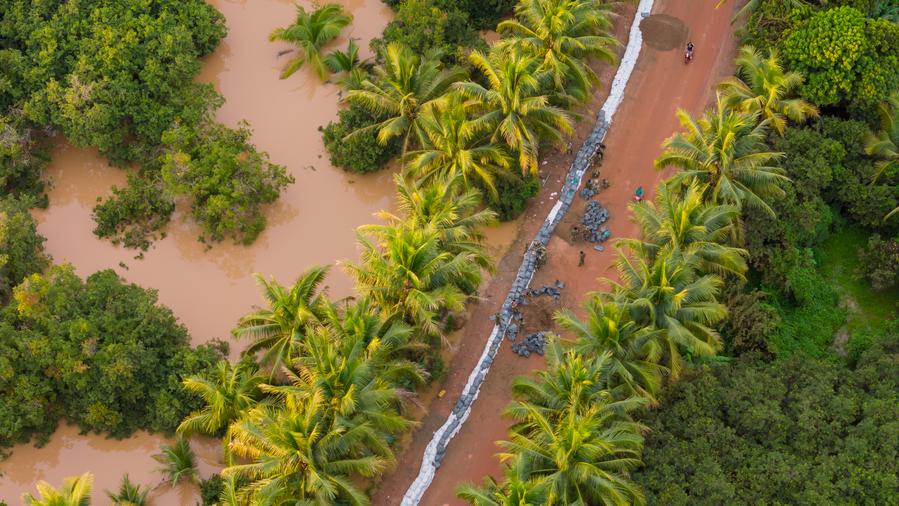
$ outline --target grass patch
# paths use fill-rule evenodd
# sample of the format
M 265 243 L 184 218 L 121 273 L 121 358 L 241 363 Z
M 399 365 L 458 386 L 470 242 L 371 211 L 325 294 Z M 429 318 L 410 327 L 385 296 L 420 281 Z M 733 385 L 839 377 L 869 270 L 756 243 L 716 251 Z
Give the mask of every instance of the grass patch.
M 895 316 L 896 304 L 899 299 L 899 288 L 875 292 L 865 280 L 858 277 L 859 259 L 858 250 L 868 243 L 869 232 L 857 226 L 846 226 L 823 242 L 817 252 L 821 276 L 839 293 L 841 303 L 847 308 L 847 326 L 850 336 L 854 337 L 863 331 L 871 331 L 882 327 L 884 323 Z

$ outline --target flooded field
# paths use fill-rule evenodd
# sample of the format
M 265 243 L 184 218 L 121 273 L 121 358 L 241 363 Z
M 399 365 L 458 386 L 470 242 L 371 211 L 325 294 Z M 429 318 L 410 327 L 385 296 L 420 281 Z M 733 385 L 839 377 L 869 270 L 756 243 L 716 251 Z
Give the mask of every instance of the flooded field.
M 352 283 L 335 262 L 358 258 L 353 229 L 362 224 L 375 222 L 372 213 L 393 207 L 394 187 L 391 170 L 368 176 L 351 175 L 330 166 L 317 129 L 337 117 L 339 88 L 321 82 L 306 67 L 285 81 L 277 78 L 288 55 L 277 56 L 290 45 L 267 42 L 271 29 L 291 23 L 295 13 L 294 2 L 287 0 L 211 1 L 227 18 L 229 34 L 216 51 L 206 59 L 199 80 L 213 83 L 227 100 L 217 117 L 230 127 L 245 119 L 251 124 L 255 146 L 268 152 L 274 162 L 285 165 L 297 180 L 268 211 L 269 226 L 250 248 L 223 243 L 209 250 L 196 240 L 199 231 L 178 212 L 167 230 L 168 238 L 156 243 L 141 261 L 134 258 L 137 252 L 116 247 L 93 236 L 91 210 L 98 198 L 107 195 L 111 186 L 125 184 L 125 172 L 110 166 L 95 151 L 75 148 L 59 138 L 46 176 L 52 181 L 49 209 L 35 213 L 48 250 L 56 263 L 71 262 L 82 276 L 110 267 L 129 281 L 158 290 L 160 302 L 171 308 L 191 333 L 195 345 L 216 338 L 227 339 L 237 319 L 262 301 L 252 274 L 257 271 L 287 284 L 313 265 L 334 265 L 328 283 L 331 295 L 339 297 L 351 294 Z M 129 473 L 133 482 L 154 487 L 160 482 L 153 456 L 166 439 L 143 432 L 121 442 L 96 435 L 79 435 L 76 427 L 62 425 L 44 448 L 17 445 L 10 458 L 0 463 L 0 498 L 12 505 L 40 479 L 59 485 L 64 477 L 94 472 L 94 500 L 104 504 L 104 489 L 117 489 L 122 474 Z M 368 40 L 380 34 L 393 13 L 381 0 L 339 0 L 354 16 L 353 24 L 329 48 L 344 48 L 349 37 L 358 40 L 364 56 L 370 56 Z M 198 491 L 194 486 L 180 486 L 175 492 L 163 484 L 151 494 L 155 504 L 194 505 Z M 193 441 L 202 477 L 207 477 L 219 467 L 218 441 Z M 492 252 L 501 255 L 516 237 L 518 221 L 487 231 Z

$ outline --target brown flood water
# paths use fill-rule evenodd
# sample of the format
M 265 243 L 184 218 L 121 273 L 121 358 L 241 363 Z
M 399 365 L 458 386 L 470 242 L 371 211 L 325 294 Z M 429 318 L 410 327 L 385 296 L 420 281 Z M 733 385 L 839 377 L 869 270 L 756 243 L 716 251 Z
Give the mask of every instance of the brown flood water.
M 361 178 L 330 166 L 317 129 L 335 118 L 338 107 L 338 87 L 322 83 L 305 67 L 285 81 L 277 77 L 288 55 L 276 56 L 290 45 L 267 42 L 269 32 L 294 20 L 294 2 L 287 0 L 210 0 L 227 18 L 229 34 L 216 51 L 206 59 L 199 80 L 214 83 L 227 100 L 217 117 L 231 127 L 244 118 L 250 122 L 256 147 L 269 153 L 274 162 L 285 165 L 297 180 L 268 211 L 269 226 L 251 247 L 220 244 L 208 251 L 196 239 L 198 230 L 179 213 L 167 229 L 168 237 L 155 245 L 142 260 L 133 259 L 137 251 L 121 249 L 92 236 L 91 209 L 97 198 L 108 194 L 110 186 L 125 184 L 124 172 L 109 166 L 95 151 L 75 148 L 60 138 L 46 176 L 53 181 L 49 210 L 37 212 L 40 232 L 47 237 L 46 247 L 56 263 L 71 262 L 82 276 L 111 267 L 129 281 L 158 290 L 160 302 L 171 308 L 188 328 L 196 345 L 216 338 L 227 339 L 236 319 L 262 301 L 251 273 L 258 272 L 287 284 L 309 267 L 358 258 L 353 229 L 362 224 L 375 222 L 372 213 L 393 207 L 394 187 L 391 170 Z M 62 424 L 45 447 L 38 449 L 26 444 L 12 448 L 12 457 L 0 463 L 0 500 L 19 505 L 22 492 L 33 492 L 38 479 L 60 486 L 63 478 L 91 471 L 94 475 L 94 504 L 107 504 L 104 489 L 116 490 L 123 474 L 129 473 L 133 482 L 156 487 L 160 480 L 152 456 L 167 439 L 141 432 L 121 442 L 96 435 L 78 435 L 78 428 Z M 381 0 L 337 0 L 355 16 L 352 24 L 330 48 L 344 48 L 348 37 L 357 38 L 365 56 L 369 56 L 368 40 L 380 34 L 393 13 Z M 196 487 L 182 485 L 175 491 L 164 485 L 154 490 L 151 503 L 162 505 L 193 505 L 199 495 Z M 203 479 L 218 469 L 219 443 L 212 440 L 193 441 Z M 519 222 L 512 222 L 488 231 L 489 247 L 499 258 L 515 238 Z M 331 295 L 339 297 L 352 294 L 351 280 L 335 265 L 328 280 Z M 310 7 L 310 0 L 300 0 L 300 4 Z

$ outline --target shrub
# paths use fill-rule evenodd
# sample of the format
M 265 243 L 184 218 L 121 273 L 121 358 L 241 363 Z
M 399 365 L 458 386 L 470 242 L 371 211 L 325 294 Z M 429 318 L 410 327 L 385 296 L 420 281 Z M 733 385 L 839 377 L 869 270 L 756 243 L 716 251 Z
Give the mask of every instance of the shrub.
M 214 474 L 208 479 L 202 480 L 200 484 L 201 498 L 203 506 L 214 506 L 217 504 L 224 489 L 224 481 L 220 474 Z
M 328 151 L 331 164 L 349 171 L 359 173 L 366 173 L 376 171 L 382 168 L 401 151 L 401 138 L 394 138 L 384 145 L 378 142 L 376 129 L 364 132 L 347 139 L 344 138 L 357 130 L 379 123 L 382 119 L 372 114 L 368 110 L 356 103 L 350 103 L 348 107 L 340 110 L 338 114 L 338 121 L 330 123 L 322 129 L 323 142 Z
M 165 192 L 160 181 L 155 181 L 149 176 L 128 174 L 128 185 L 124 188 L 112 187 L 112 196 L 94 207 L 93 214 L 96 225 L 93 233 L 101 238 L 111 238 L 113 244 L 121 244 L 129 248 L 138 248 L 145 251 L 157 237 L 156 233 L 167 225 L 175 209 L 175 203 Z
M 43 206 L 47 205 L 41 174 L 49 159 L 46 148 L 39 140 L 35 131 L 23 125 L 21 119 L 17 120 L 3 115 L 0 108 L 0 195 L 27 196 L 41 199 L 35 202 Z
M 861 275 L 870 282 L 872 287 L 876 290 L 883 290 L 899 284 L 899 240 L 895 238 L 883 240 L 879 234 L 872 234 L 869 238 L 867 245 L 859 250 Z
M 506 177 L 497 178 L 495 182 L 499 196 L 498 200 L 489 202 L 489 207 L 497 212 L 498 218 L 502 221 L 509 221 L 518 217 L 524 210 L 529 200 L 539 192 L 540 186 L 540 182 L 538 177 L 530 175 L 522 178 L 515 175 L 509 175 Z
M 257 152 L 249 142 L 250 132 L 247 124 L 242 122 L 238 129 L 231 129 L 209 119 L 195 126 L 187 124 L 175 124 L 163 134 L 162 139 L 167 149 L 160 159 L 162 177 L 167 192 L 189 196 L 193 218 L 201 225 L 203 232 L 202 240 L 220 241 L 229 237 L 242 244 L 252 243 L 265 226 L 266 221 L 261 206 L 276 201 L 281 190 L 294 181 L 284 167 L 270 163 L 267 154 Z
M 435 51 L 442 55 L 444 62 L 451 64 L 465 62 L 467 52 L 473 49 L 487 50 L 486 44 L 471 24 L 468 15 L 453 5 L 440 6 L 437 0 L 404 0 L 399 6 L 396 15 L 383 32 L 383 38 L 373 39 L 370 46 L 376 53 L 380 53 L 386 45 L 392 42 L 401 42 L 418 54 L 424 54 Z

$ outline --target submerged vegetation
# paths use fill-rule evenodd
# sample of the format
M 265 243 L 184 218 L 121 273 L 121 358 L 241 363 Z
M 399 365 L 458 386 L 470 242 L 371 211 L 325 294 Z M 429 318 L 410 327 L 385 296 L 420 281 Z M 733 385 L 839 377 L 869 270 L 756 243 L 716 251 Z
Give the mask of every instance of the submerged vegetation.
M 327 267 L 308 268 L 291 286 L 257 275 L 265 304 L 240 319 L 233 336 L 250 344 L 236 364 L 225 360 L 227 348 L 218 343 L 190 349 L 186 332 L 150 291 L 126 284 L 110 270 L 80 279 L 70 266 L 51 265 L 27 208 L 37 202 L 44 126 L 60 128 L 75 144 L 95 146 L 115 161 L 141 164 L 130 185 L 97 207 L 98 233 L 137 247 L 161 231 L 178 195 L 187 196 L 208 240 L 252 241 L 265 225 L 260 206 L 273 201 L 291 178 L 250 145 L 248 129 L 228 129 L 210 118 L 219 100 L 208 86 L 193 83 L 199 56 L 209 53 L 224 33 L 221 16 L 200 1 L 182 2 L 138 17 L 146 1 L 127 10 L 97 2 L 33 7 L 1 0 L 10 44 L 0 51 L 25 88 L 0 88 L 0 190 L 0 447 L 47 437 L 63 417 L 83 429 L 123 437 L 141 428 L 180 435 L 156 457 L 169 485 L 200 481 L 187 437 L 199 433 L 223 439 L 224 470 L 200 484 L 205 504 L 370 504 L 366 488 L 397 463 L 398 442 L 412 427 L 413 391 L 445 373 L 441 353 L 450 330 L 493 266 L 479 229 L 516 214 L 539 187 L 539 161 L 549 147 L 565 145 L 575 107 L 589 98 L 596 79 L 590 60 L 614 61 L 610 4 L 600 0 L 395 1 L 397 16 L 373 47 L 378 55 L 372 67 L 359 60 L 357 49 L 323 55 L 320 50 L 351 21 L 338 5 L 299 8 L 296 22 L 271 34 L 300 48 L 282 77 L 308 63 L 321 78 L 340 72 L 347 108 L 322 133 L 334 164 L 365 173 L 397 158 L 403 170 L 396 176 L 398 211 L 356 231 L 362 258 L 342 266 L 355 280 L 358 297 L 333 301 L 325 287 Z M 473 504 L 665 504 L 888 502 L 896 493 L 896 294 L 884 291 L 898 282 L 896 217 L 899 188 L 895 163 L 899 29 L 888 13 L 864 23 L 865 14 L 846 4 L 751 1 L 736 75 L 720 83 L 716 104 L 698 117 L 678 111 L 682 131 L 666 140 L 655 166 L 676 169 L 650 200 L 631 204 L 642 236 L 619 241 L 615 276 L 585 300 L 583 316 L 563 310 L 554 317 L 565 334 L 547 343 L 547 369 L 513 383 L 514 400 L 504 412 L 514 422 L 502 452 L 504 478 L 460 487 L 458 495 Z M 152 54 L 121 61 L 140 45 L 121 33 L 150 20 L 179 37 L 152 46 L 182 66 L 169 71 Z M 38 483 L 39 498 L 23 497 L 28 504 L 89 502 L 92 477 L 67 479 L 62 490 Z M 117 51 L 101 46 L 73 20 L 111 17 L 102 40 L 121 41 Z M 147 493 L 126 479 L 112 501 L 143 503 Z M 475 31 L 512 14 L 498 25 L 501 39 L 489 48 Z M 148 86 L 150 105 L 137 101 L 136 86 Z

